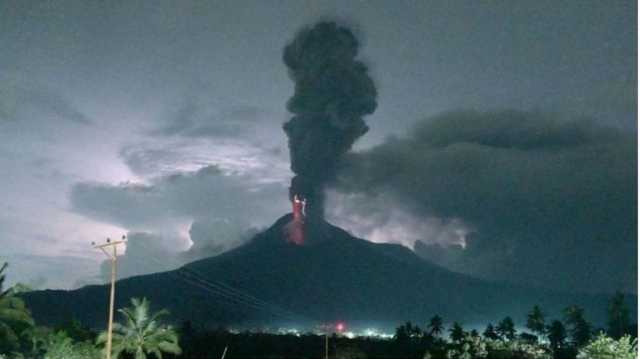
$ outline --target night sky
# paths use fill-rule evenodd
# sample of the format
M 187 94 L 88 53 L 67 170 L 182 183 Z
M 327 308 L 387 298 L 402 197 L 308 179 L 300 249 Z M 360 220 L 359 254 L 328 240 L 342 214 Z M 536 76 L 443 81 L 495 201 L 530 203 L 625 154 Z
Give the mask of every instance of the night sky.
M 364 119 L 370 128 L 340 165 L 336 180 L 327 189 L 326 218 L 365 240 L 406 244 L 422 256 L 452 270 L 483 278 L 574 291 L 602 292 L 637 291 L 637 4 L 633 1 L 212 1 L 0 1 L 0 184 L 4 196 L 0 209 L 0 259 L 10 261 L 9 282 L 21 281 L 35 288 L 71 288 L 102 281 L 103 257 L 89 243 L 128 234 L 130 241 L 119 275 L 125 276 L 163 270 L 236 247 L 289 210 L 288 188 L 292 175 L 283 123 L 291 117 L 285 106 L 295 89 L 282 60 L 282 50 L 301 27 L 329 19 L 351 28 L 361 42 L 359 59 L 367 65 L 378 92 L 376 111 Z

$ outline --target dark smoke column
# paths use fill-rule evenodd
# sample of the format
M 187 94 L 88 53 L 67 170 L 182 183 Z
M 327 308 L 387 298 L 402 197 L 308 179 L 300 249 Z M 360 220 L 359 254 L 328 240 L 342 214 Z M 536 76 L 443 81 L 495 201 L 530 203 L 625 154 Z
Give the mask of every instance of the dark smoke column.
M 359 43 L 351 31 L 332 22 L 321 22 L 310 28 L 305 28 L 298 33 L 292 42 L 284 48 L 283 60 L 288 68 L 290 77 L 295 83 L 295 93 L 288 101 L 287 108 L 294 116 L 282 126 L 288 137 L 292 170 L 295 174 L 290 187 L 290 200 L 296 195 L 307 200 L 306 210 L 308 219 L 322 219 L 324 215 L 324 186 L 334 175 L 336 165 L 343 154 L 348 151 L 356 140 L 369 130 L 362 117 L 373 112 L 376 108 L 377 91 L 365 64 L 355 59 L 358 53 Z

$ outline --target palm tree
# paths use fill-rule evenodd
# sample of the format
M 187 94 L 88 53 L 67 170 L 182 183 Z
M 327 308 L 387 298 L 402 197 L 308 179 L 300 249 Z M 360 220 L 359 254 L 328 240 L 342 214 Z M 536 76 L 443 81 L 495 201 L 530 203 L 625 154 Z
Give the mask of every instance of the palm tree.
M 19 344 L 19 336 L 22 331 L 34 325 L 34 322 L 29 311 L 22 300 L 16 296 L 12 288 L 4 290 L 3 286 L 5 278 L 4 272 L 9 264 L 5 262 L 0 268 L 0 344 L 0 351 L 16 349 Z
M 135 298 L 131 299 L 132 306 L 118 310 L 123 316 L 125 320 L 125 325 L 118 323 L 114 323 L 113 332 L 112 358 L 118 359 L 121 353 L 125 352 L 134 354 L 136 359 L 146 359 L 148 354 L 154 354 L 157 359 L 162 359 L 162 352 L 174 354 L 180 354 L 181 350 L 178 344 L 178 336 L 175 330 L 169 326 L 162 326 L 158 319 L 163 316 L 168 314 L 168 311 L 162 310 L 150 315 L 149 302 L 146 298 L 141 299 Z M 107 333 L 103 331 L 96 340 L 100 344 L 106 343 Z
M 434 336 L 437 336 L 441 334 L 444 328 L 443 326 L 443 322 L 441 317 L 437 315 L 436 315 L 431 318 L 428 326 L 430 330 L 430 334 Z

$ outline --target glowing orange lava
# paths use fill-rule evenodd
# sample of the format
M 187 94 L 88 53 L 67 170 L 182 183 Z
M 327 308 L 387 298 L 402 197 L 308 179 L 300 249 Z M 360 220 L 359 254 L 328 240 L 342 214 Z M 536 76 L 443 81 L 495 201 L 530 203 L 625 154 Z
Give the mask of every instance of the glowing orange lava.
M 306 200 L 300 198 L 295 194 L 292 201 L 293 217 L 292 221 L 288 224 L 286 228 L 287 236 L 287 241 L 294 244 L 299 245 L 304 244 L 304 224 Z

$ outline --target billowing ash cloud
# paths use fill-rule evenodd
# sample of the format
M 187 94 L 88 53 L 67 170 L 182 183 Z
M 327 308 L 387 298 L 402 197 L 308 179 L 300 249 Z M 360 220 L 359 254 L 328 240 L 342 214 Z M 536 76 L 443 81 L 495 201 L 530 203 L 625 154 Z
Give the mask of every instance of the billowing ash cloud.
M 188 251 L 180 253 L 180 260 L 186 263 L 199 259 L 216 255 L 232 249 L 242 244 L 258 233 L 258 228 L 248 228 L 240 222 L 228 219 L 213 218 L 215 219 L 201 220 L 193 222 L 189 230 L 189 235 L 193 244 Z
M 120 257 L 118 262 L 117 275 L 119 279 L 139 275 L 164 271 L 176 268 L 181 264 L 178 260 L 174 250 L 170 249 L 166 238 L 147 232 L 130 232 L 127 236 L 126 256 L 119 253 Z M 105 260 L 101 265 L 101 272 L 103 281 L 108 281 L 110 277 L 111 265 L 111 260 Z
M 346 229 L 357 237 L 366 239 L 373 242 L 391 243 L 398 243 L 410 248 L 418 241 L 431 245 L 437 244 L 444 247 L 455 246 L 466 247 L 466 236 L 474 229 L 458 218 L 443 218 L 427 214 L 420 210 L 414 210 L 406 205 L 396 205 L 397 198 L 387 193 L 383 192 L 376 194 L 352 193 L 344 193 L 333 190 L 329 190 L 327 194 L 327 219 L 333 224 Z
M 359 49 L 359 42 L 349 29 L 330 22 L 323 22 L 300 31 L 293 40 L 284 49 L 283 60 L 287 67 L 291 78 L 295 83 L 295 94 L 288 100 L 287 109 L 295 115 L 284 126 L 284 131 L 288 135 L 292 170 L 296 175 L 291 182 L 290 196 L 297 194 L 309 199 L 308 214 L 323 217 L 323 186 L 333 176 L 335 167 L 341 156 L 348 151 L 356 140 L 369 130 L 362 117 L 373 112 L 376 108 L 377 91 L 364 63 L 355 59 Z
M 602 127 L 587 119 L 567 120 L 541 113 L 512 111 L 487 112 L 455 111 L 422 121 L 405 138 L 392 138 L 368 151 L 348 155 L 340 168 L 336 188 L 343 196 L 357 194 L 374 199 L 384 196 L 386 205 L 363 208 L 356 213 L 364 218 L 375 216 L 386 218 L 394 208 L 404 208 L 407 213 L 424 218 L 457 219 L 473 231 L 466 235 L 466 248 L 445 245 L 427 232 L 411 234 L 410 239 L 419 239 L 417 252 L 451 269 L 483 277 L 562 289 L 600 292 L 621 289 L 636 292 L 637 214 L 637 143 L 634 135 Z M 423 245 L 436 242 L 442 245 Z

